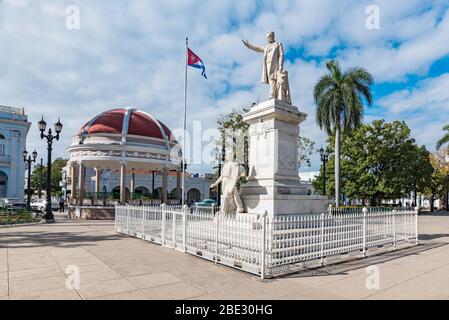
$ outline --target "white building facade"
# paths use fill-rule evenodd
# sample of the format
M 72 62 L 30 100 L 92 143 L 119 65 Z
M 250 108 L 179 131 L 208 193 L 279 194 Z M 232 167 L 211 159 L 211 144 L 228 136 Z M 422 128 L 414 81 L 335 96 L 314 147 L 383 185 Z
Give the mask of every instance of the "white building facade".
M 28 120 L 23 108 L 17 108 L 0 106 L 0 198 L 18 198 L 22 199 L 24 196 L 24 186 L 25 164 L 23 160 L 22 152 L 26 149 L 26 139 L 31 124 Z

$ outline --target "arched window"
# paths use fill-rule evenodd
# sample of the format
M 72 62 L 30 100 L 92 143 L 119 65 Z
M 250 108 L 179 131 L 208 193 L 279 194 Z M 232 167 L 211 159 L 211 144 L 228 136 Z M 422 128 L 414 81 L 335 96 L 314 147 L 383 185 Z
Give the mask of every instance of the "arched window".
M 5 198 L 7 195 L 8 180 L 8 176 L 2 171 L 0 171 L 0 196 L 1 198 Z
M 6 154 L 5 155 L 6 149 L 6 137 L 2 134 L 0 132 L 0 156 L 5 156 Z

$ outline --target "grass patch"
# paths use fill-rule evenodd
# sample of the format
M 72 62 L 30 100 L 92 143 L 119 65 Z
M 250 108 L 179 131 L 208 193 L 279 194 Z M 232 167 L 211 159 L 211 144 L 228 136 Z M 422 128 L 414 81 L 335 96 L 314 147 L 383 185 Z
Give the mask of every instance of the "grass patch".
M 41 218 L 40 216 L 31 212 L 24 210 L 20 210 L 22 211 L 0 211 L 0 226 L 9 225 L 16 225 L 40 222 Z

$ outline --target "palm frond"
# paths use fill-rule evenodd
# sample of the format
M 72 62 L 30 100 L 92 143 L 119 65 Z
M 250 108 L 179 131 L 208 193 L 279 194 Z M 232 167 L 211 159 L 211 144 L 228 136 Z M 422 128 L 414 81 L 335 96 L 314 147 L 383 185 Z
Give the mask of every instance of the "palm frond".
M 439 150 L 440 150 L 443 145 L 447 143 L 449 143 L 449 134 L 444 135 L 441 139 L 437 141 L 436 145 L 436 149 Z

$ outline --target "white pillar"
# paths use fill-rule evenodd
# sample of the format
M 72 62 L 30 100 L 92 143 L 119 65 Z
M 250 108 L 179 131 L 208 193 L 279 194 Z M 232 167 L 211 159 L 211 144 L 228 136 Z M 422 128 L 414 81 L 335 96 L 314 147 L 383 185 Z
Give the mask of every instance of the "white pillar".
M 130 193 L 132 199 L 133 197 L 133 195 L 135 191 L 135 182 L 136 176 L 134 170 L 131 175 L 130 190 L 131 188 Z
M 126 161 L 125 163 L 124 161 L 120 163 L 121 167 L 120 174 L 120 202 L 121 204 L 125 204 L 126 202 Z
M 77 194 L 77 187 L 76 183 L 77 179 L 77 163 L 72 162 L 71 165 L 71 195 L 72 203 L 75 204 L 76 204 Z
M 96 196 L 95 194 L 96 199 L 98 196 L 99 191 L 100 193 L 100 185 L 101 173 L 101 169 L 99 168 L 95 168 L 96 173 L 95 190 Z
M 165 167 L 164 166 L 162 173 L 163 173 L 162 178 L 162 201 L 163 203 L 167 203 L 168 198 L 167 200 L 168 175 L 168 169 Z
M 176 179 L 176 198 L 177 200 L 181 200 L 181 171 L 179 170 L 177 170 Z
M 85 188 L 85 167 L 83 163 L 81 162 L 79 162 L 79 177 L 80 175 L 79 184 L 79 198 L 78 196 L 79 201 L 79 205 L 83 205 L 84 196 Z

